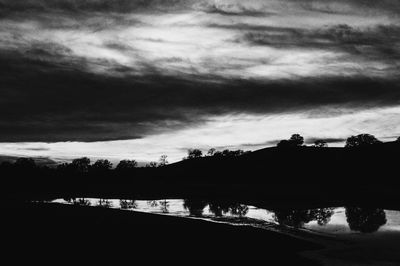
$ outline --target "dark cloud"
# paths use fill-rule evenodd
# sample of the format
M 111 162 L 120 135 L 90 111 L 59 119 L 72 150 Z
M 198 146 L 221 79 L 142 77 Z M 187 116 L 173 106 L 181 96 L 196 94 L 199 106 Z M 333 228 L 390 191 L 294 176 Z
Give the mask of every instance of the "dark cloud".
M 46 151 L 50 150 L 49 148 L 37 147 L 34 147 L 30 148 L 23 148 L 23 150 L 32 151 Z
M 137 10 L 155 10 L 160 9 L 162 10 L 205 7 L 209 7 L 211 12 L 213 8 L 218 12 L 225 10 L 227 14 L 233 14 L 228 10 L 238 10 L 238 9 L 258 11 L 255 7 L 263 8 L 268 6 L 269 2 L 255 1 L 242 2 L 234 1 L 230 3 L 223 1 L 220 3 L 214 1 L 200 0 L 106 0 L 0 0 L 0 8 L 10 11 L 42 11 L 51 9 L 69 11 L 86 11 L 129 12 Z M 279 3 L 286 8 L 288 3 L 294 3 L 299 7 L 307 10 L 311 10 L 329 12 L 337 12 L 344 11 L 348 8 L 356 9 L 368 9 L 395 12 L 399 10 L 400 1 L 396 0 L 382 0 L 378 1 L 362 0 L 333 0 L 329 1 L 323 0 L 286 0 L 282 1 L 272 1 L 272 3 Z M 248 7 L 250 4 L 251 8 Z
M 323 0 L 290 0 L 287 2 L 293 2 L 297 4 L 302 8 L 307 10 L 324 12 L 331 13 L 347 13 L 351 11 L 356 12 L 381 13 L 384 11 L 398 16 L 398 11 L 400 11 L 400 0 L 382 0 L 378 1 L 362 0 L 333 0 L 329 1 Z
M 119 12 L 130 12 L 134 10 L 139 10 L 150 7 L 155 8 L 159 7 L 166 8 L 170 8 L 183 5 L 191 1 L 177 0 L 105 0 L 0 0 L 0 8 L 9 11 L 46 11 L 50 9 L 68 11 L 96 11 Z
M 275 15 L 277 14 L 273 12 L 269 12 L 262 10 L 258 10 L 253 7 L 246 7 L 242 5 L 238 4 L 219 5 L 213 4 L 205 4 L 202 9 L 204 12 L 212 14 L 217 14 L 225 16 L 242 16 L 259 17 L 263 17 L 268 16 Z
M 314 144 L 314 142 L 318 140 L 322 140 L 328 143 L 328 144 L 331 143 L 342 143 L 346 141 L 346 139 L 344 138 L 323 138 L 314 137 L 310 138 L 307 138 L 306 140 L 306 144 Z
M 40 49 L 25 53 L 8 51 L 0 53 L 0 141 L 91 141 L 138 138 L 168 130 L 186 127 L 205 122 L 210 115 L 233 114 L 238 113 L 271 114 L 299 111 L 306 112 L 316 108 L 322 108 L 336 105 L 353 109 L 380 106 L 390 106 L 400 104 L 400 87 L 399 79 L 355 77 L 349 78 L 314 78 L 291 80 L 267 81 L 236 79 L 228 79 L 203 76 L 188 75 L 180 77 L 167 75 L 150 66 L 143 75 L 128 75 L 129 71 L 124 70 L 123 75 L 117 76 L 91 73 L 85 69 L 85 60 L 68 56 L 63 59 L 64 49 L 58 47 L 45 53 Z M 113 62 L 102 62 L 107 65 Z M 113 68 L 118 70 L 118 64 Z M 58 50 L 63 52 L 57 55 Z
M 239 40 L 254 45 L 265 45 L 280 48 L 290 48 L 321 49 L 333 51 L 344 51 L 354 55 L 363 55 L 363 58 L 396 59 L 400 59 L 400 27 L 396 25 L 386 26 L 381 25 L 366 29 L 357 29 L 345 24 L 315 29 L 286 28 L 280 27 L 269 27 L 238 24 L 240 25 L 228 25 L 232 28 L 236 28 L 245 32 Z

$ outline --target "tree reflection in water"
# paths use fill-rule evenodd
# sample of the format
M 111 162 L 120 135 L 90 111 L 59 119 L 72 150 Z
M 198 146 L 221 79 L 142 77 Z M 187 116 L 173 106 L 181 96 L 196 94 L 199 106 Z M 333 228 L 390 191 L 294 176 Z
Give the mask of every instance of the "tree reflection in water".
M 317 221 L 318 225 L 325 225 L 329 223 L 330 219 L 333 214 L 333 208 L 318 208 L 320 209 L 306 210 L 278 210 L 274 211 L 274 217 L 275 221 L 281 225 L 296 227 L 303 227 L 303 225 L 312 221 Z
M 386 219 L 386 215 L 383 209 L 375 208 L 370 208 L 350 207 L 346 207 L 346 211 L 345 211 L 347 219 L 348 224 L 351 230 L 360 232 L 365 233 L 371 233 L 377 231 L 382 225 L 386 224 L 387 220 Z
M 216 217 L 220 217 L 229 213 L 232 215 L 241 217 L 246 215 L 247 214 L 249 209 L 247 205 L 241 204 L 236 202 L 220 201 L 214 200 L 208 202 L 210 212 L 216 216 Z
M 97 203 L 97 206 L 107 208 L 111 208 L 112 206 L 112 202 L 110 200 L 106 199 L 99 199 Z
M 158 206 L 158 204 L 157 200 L 151 200 L 147 201 L 147 204 L 151 207 L 153 208 Z
M 134 201 L 136 200 L 122 200 L 121 198 L 120 203 L 120 208 L 123 209 L 135 209 L 137 206 L 136 202 Z
M 169 202 L 168 204 L 167 200 L 161 200 L 163 201 L 159 201 L 159 204 L 161 208 L 161 211 L 164 213 L 168 213 L 169 211 Z
M 80 199 L 72 198 L 71 200 L 72 204 L 82 206 L 90 206 L 91 204 L 92 203 L 88 200 L 84 198 L 78 198 Z
M 220 217 L 229 212 L 229 205 L 227 202 L 221 201 L 211 201 L 208 203 L 210 212 L 214 214 L 216 217 Z
M 183 207 L 187 210 L 189 211 L 190 215 L 195 216 L 202 216 L 204 208 L 207 206 L 207 202 L 203 200 L 191 199 L 184 199 Z
M 239 217 L 245 216 L 248 212 L 249 209 L 247 205 L 236 203 L 229 207 L 229 210 L 232 215 L 241 216 Z
M 151 200 L 147 201 L 148 206 L 152 207 L 150 208 L 155 208 L 160 206 L 161 211 L 164 213 L 168 213 L 169 211 L 169 204 L 167 200 L 165 199 L 163 200 Z

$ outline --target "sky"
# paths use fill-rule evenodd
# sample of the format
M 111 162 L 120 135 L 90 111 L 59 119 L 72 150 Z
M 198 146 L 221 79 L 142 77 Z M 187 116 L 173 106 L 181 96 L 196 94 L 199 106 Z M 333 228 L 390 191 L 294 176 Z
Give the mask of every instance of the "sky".
M 156 161 L 163 154 L 168 155 L 170 162 L 180 160 L 189 148 L 199 148 L 205 151 L 210 148 L 254 150 L 273 145 L 295 133 L 303 134 L 308 144 L 317 139 L 324 139 L 332 146 L 342 146 L 346 138 L 354 134 L 369 133 L 384 141 L 392 140 L 400 136 L 400 0 L 248 0 L 5 0 L 0 0 L 0 154 L 4 156 L 20 156 L 39 157 L 59 161 L 85 156 L 92 158 L 106 158 L 116 161 L 123 159 L 135 159 L 139 161 Z

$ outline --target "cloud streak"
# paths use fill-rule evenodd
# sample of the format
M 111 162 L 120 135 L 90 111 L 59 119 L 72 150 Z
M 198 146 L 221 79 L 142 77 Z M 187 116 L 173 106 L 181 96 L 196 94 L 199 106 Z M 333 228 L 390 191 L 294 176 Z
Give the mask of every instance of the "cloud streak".
M 89 141 L 140 138 L 148 134 L 153 134 L 206 122 L 208 116 L 240 113 L 261 114 L 273 114 L 299 112 L 310 112 L 315 109 L 339 106 L 345 109 L 359 109 L 380 106 L 396 106 L 400 100 L 399 79 L 357 77 L 313 78 L 291 80 L 278 80 L 268 81 L 218 78 L 217 83 L 212 76 L 207 80 L 201 80 L 202 76 L 191 76 L 181 77 L 162 75 L 156 70 L 153 74 L 118 77 L 92 73 L 84 70 L 84 60 L 68 58 L 67 62 L 54 63 L 55 59 L 47 61 L 43 58 L 56 55 L 36 49 L 29 52 L 29 60 L 22 54 L 9 54 L 0 56 L 2 79 L 2 104 L 0 108 L 0 141 Z

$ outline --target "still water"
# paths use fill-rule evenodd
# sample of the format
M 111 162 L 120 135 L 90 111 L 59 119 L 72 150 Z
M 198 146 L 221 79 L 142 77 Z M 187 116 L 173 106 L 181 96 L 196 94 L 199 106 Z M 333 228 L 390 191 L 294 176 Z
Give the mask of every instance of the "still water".
M 346 207 L 322 208 L 317 209 L 301 210 L 280 209 L 268 210 L 234 202 L 195 200 L 172 199 L 160 200 L 128 200 L 85 198 L 79 198 L 77 199 L 58 199 L 51 202 L 56 203 L 71 204 L 120 209 L 131 211 L 143 212 L 164 215 L 168 215 L 201 219 L 217 222 L 221 222 L 233 224 L 247 224 L 260 227 L 269 228 L 286 228 L 337 236 L 360 235 L 376 235 L 382 233 L 400 234 L 400 211 L 388 210 L 376 208 Z

